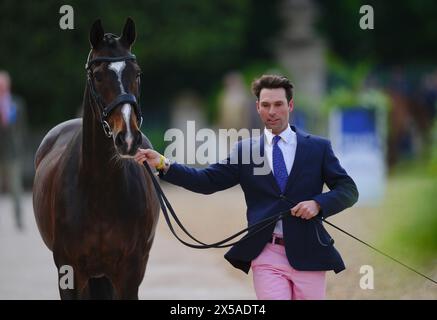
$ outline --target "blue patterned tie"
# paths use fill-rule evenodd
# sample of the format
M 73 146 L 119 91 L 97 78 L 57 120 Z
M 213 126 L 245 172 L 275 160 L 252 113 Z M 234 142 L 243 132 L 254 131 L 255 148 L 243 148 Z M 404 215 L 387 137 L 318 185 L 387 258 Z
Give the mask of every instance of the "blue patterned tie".
M 276 135 L 273 139 L 273 167 L 274 175 L 276 179 L 277 183 L 280 188 L 281 192 L 284 192 L 285 190 L 286 185 L 288 177 L 288 174 L 286 166 L 284 159 L 283 154 L 278 144 L 278 143 L 281 138 L 280 136 Z

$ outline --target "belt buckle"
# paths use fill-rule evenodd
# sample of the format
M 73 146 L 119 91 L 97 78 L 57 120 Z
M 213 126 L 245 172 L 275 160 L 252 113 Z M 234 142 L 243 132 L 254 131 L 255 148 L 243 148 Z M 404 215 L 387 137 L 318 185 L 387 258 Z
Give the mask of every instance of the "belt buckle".
M 271 242 L 272 244 L 276 244 L 276 236 L 277 235 L 273 234 Z
M 276 245 L 280 245 L 280 243 L 279 239 L 283 239 L 279 237 L 278 236 L 274 234 L 272 235 L 272 239 L 271 243 Z M 276 241 L 278 238 L 278 242 Z

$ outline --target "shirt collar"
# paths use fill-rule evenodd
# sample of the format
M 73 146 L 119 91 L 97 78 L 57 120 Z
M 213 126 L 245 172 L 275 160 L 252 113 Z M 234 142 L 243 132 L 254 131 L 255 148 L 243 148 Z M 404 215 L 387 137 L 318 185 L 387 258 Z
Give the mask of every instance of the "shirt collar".
M 291 129 L 289 125 L 288 125 L 286 129 L 279 134 L 279 135 L 283 141 L 287 144 L 292 142 L 293 134 L 295 137 L 296 133 L 292 130 Z M 275 135 L 269 130 L 266 128 L 264 128 L 264 134 L 266 138 L 267 143 L 270 145 L 272 144 L 272 141 Z

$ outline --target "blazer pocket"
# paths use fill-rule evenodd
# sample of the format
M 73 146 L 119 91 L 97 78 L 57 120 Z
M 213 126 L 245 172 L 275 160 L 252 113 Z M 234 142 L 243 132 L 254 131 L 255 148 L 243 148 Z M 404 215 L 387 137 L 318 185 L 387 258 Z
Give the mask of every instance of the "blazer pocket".
M 323 226 L 321 222 L 317 221 L 313 221 L 313 224 L 316 238 L 319 244 L 324 247 L 333 246 L 333 245 L 335 241 L 334 240 L 329 234 Z

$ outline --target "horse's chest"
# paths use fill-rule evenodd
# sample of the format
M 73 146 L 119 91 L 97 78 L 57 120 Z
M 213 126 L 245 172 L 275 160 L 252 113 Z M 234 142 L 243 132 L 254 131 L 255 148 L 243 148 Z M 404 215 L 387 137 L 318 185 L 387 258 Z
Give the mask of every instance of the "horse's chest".
M 88 224 L 79 230 L 74 231 L 75 236 L 66 238 L 65 248 L 70 252 L 74 254 L 73 260 L 76 260 L 83 269 L 92 273 L 95 270 L 101 270 L 116 267 L 116 264 L 131 258 L 140 257 L 144 254 L 147 241 L 145 235 L 140 232 L 138 227 L 126 225 L 122 222 L 115 223 L 110 220 L 101 220 L 97 221 L 89 220 L 90 224 Z
M 76 210 L 75 214 L 67 214 L 63 220 L 62 226 L 58 224 L 63 231 L 62 237 L 64 240 L 66 247 L 75 248 L 74 252 L 80 252 L 80 255 L 106 257 L 104 256 L 120 257 L 129 255 L 145 246 L 146 241 L 146 215 L 139 212 L 126 212 L 110 206 L 101 205 L 86 207 L 79 213 Z
M 86 271 L 93 274 L 99 270 L 105 270 L 109 268 L 116 268 L 117 264 L 128 259 L 141 260 L 147 253 L 147 242 L 149 238 L 151 229 L 150 214 L 147 214 L 146 196 L 141 188 L 133 187 L 127 192 L 116 188 L 115 184 L 111 183 L 104 188 L 89 188 L 84 189 L 78 188 L 79 192 L 67 192 L 62 210 L 58 211 L 56 227 L 66 255 L 70 256 L 71 260 L 75 261 Z
M 84 221 L 83 230 L 90 230 L 84 234 L 84 238 L 94 241 L 103 246 L 108 246 L 113 247 L 117 245 L 121 247 L 130 246 L 141 237 L 141 230 L 144 230 L 145 221 L 144 216 L 138 215 L 131 215 L 120 212 L 110 212 L 106 211 L 104 212 L 94 212 L 88 216 L 90 217 Z

